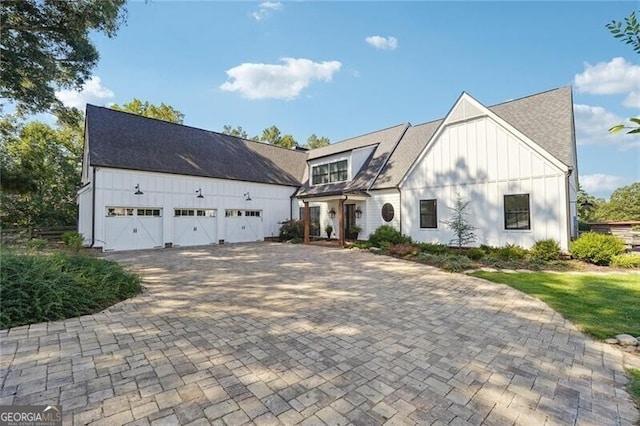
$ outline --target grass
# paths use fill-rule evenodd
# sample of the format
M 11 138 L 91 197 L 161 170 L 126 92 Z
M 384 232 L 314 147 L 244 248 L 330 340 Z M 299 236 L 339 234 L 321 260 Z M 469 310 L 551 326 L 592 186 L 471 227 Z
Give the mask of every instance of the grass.
M 569 274 L 537 272 L 529 273 L 511 273 L 478 271 L 470 275 L 494 282 L 508 285 L 543 301 L 585 332 L 597 338 L 602 339 L 623 333 L 640 336 L 640 276 L 636 274 Z
M 127 272 L 117 263 L 96 258 L 83 254 L 56 251 L 52 253 L 19 252 L 4 249 L 0 256 L 0 330 L 23 325 L 64 319 L 98 312 L 120 301 L 138 294 L 142 289 L 139 276 Z

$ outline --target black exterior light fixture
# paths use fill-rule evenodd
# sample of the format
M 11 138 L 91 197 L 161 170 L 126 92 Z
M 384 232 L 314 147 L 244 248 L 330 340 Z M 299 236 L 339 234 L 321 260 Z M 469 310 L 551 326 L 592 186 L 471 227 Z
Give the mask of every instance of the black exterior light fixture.
M 331 219 L 335 218 L 336 212 L 334 208 L 332 207 L 328 212 L 329 216 Z
M 362 211 L 359 206 L 358 206 L 354 212 L 355 213 L 355 217 L 359 219 L 362 215 Z
M 251 193 L 247 192 L 244 194 L 245 200 L 246 201 L 252 201 L 251 196 L 250 198 L 250 194 Z
M 143 193 L 140 189 L 140 185 L 138 184 L 137 183 L 135 187 L 136 191 L 134 194 L 135 195 L 143 195 Z
M 202 196 L 202 191 L 200 187 L 199 189 L 195 191 L 197 195 L 197 198 L 204 198 L 203 194 Z
M 592 209 L 594 206 L 594 204 L 590 202 L 591 201 L 584 199 L 580 204 L 580 206 L 586 209 Z

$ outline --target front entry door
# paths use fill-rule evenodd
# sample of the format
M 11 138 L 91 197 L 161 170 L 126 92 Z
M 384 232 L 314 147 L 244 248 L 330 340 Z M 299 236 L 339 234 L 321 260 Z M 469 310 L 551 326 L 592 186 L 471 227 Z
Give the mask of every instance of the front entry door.
M 345 230 L 344 236 L 345 234 L 346 239 L 354 239 L 357 237 L 348 231 L 351 227 L 356 225 L 356 220 L 355 216 L 356 204 L 345 204 L 345 220 L 344 222 Z

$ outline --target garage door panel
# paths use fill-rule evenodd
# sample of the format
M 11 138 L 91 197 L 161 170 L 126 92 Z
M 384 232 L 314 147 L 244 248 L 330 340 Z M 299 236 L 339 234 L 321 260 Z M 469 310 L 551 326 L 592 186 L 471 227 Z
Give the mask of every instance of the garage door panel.
M 213 244 L 217 243 L 217 221 L 215 209 L 175 209 L 174 222 L 174 239 L 173 244 L 176 246 L 192 246 Z
M 113 207 L 107 207 L 107 216 L 105 219 L 105 236 L 104 251 L 142 249 L 162 247 L 162 216 L 161 209 L 155 208 Z
M 231 243 L 263 241 L 262 220 L 262 210 L 227 210 L 225 214 L 225 223 L 226 241 Z

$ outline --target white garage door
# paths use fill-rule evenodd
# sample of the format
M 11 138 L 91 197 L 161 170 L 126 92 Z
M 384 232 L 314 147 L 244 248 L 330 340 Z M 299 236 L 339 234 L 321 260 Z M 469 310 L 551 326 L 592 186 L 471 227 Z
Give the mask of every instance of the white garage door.
M 107 207 L 105 222 L 105 238 L 104 251 L 144 249 L 162 247 L 162 209 L 158 208 L 114 207 Z
M 263 240 L 262 217 L 262 210 L 240 210 L 232 209 L 225 211 L 225 241 L 233 243 L 236 242 L 251 242 Z
M 174 246 L 192 246 L 213 244 L 217 243 L 217 221 L 215 209 L 174 209 L 174 226 L 173 230 L 174 234 L 173 243 Z

